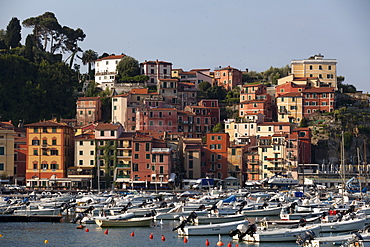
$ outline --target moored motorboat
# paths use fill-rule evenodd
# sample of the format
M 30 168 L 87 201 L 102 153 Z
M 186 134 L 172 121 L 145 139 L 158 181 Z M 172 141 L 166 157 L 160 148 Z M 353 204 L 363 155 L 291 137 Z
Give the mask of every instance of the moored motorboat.
M 121 219 L 111 220 L 106 220 L 96 219 L 95 221 L 98 226 L 103 227 L 137 227 L 150 226 L 153 220 L 153 217 L 142 217 L 138 218 L 134 218 L 119 220 Z
M 184 220 L 178 227 L 174 228 L 180 236 L 201 235 L 209 235 L 228 234 L 231 230 L 235 229 L 237 225 L 242 224 L 247 224 L 250 222 L 247 220 L 240 220 L 242 221 L 226 222 L 228 223 L 212 224 L 205 225 L 189 226 L 183 225 Z

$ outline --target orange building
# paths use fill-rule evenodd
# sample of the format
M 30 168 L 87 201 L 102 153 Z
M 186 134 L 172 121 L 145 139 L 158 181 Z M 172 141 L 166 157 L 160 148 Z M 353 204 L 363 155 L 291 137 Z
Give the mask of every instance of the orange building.
M 215 84 L 223 87 L 228 91 L 232 90 L 235 86 L 243 84 L 242 83 L 242 72 L 239 70 L 235 68 L 229 66 L 224 68 L 220 68 L 219 70 L 215 70 L 215 77 L 214 75 L 215 80 Z
M 210 134 L 206 134 L 206 145 L 203 146 L 202 149 L 204 153 L 204 156 L 202 156 L 201 177 L 205 178 L 207 176 L 213 178 L 223 179 L 228 177 L 228 148 L 230 144 L 229 141 L 229 135 L 226 133 L 212 133 Z
M 27 150 L 26 173 L 27 186 L 32 187 L 38 186 L 47 187 L 55 185 L 55 181 L 59 178 L 66 178 L 66 172 L 67 168 L 74 165 L 74 129 L 66 124 L 59 123 L 54 120 L 44 121 L 25 125 L 27 128 Z

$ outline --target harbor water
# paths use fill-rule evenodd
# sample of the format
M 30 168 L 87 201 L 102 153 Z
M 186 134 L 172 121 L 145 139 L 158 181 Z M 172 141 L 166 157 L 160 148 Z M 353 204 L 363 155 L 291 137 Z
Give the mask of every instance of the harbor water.
M 210 246 L 215 246 L 219 240 L 219 236 L 189 236 L 186 244 L 183 237 L 178 237 L 177 233 L 172 231 L 173 227 L 178 225 L 179 221 L 163 221 L 162 224 L 154 222 L 152 227 L 120 228 L 101 228 L 95 224 L 88 224 L 84 229 L 78 229 L 76 224 L 69 223 L 69 220 L 65 219 L 63 223 L 27 222 L 8 222 L 0 223 L 0 246 L 9 247 L 72 246 L 79 246 L 83 247 L 94 246 L 102 246 L 107 247 L 111 246 L 140 247 L 151 246 L 156 247 L 183 246 L 196 247 L 205 246 L 206 239 L 210 241 Z M 241 246 L 278 247 L 290 247 L 297 246 L 295 242 L 285 243 L 240 243 L 233 242 L 231 246 Z M 225 247 L 232 239 L 227 235 L 222 235 L 221 239 Z M 166 239 L 162 242 L 162 234 Z M 153 239 L 148 238 L 153 233 Z M 135 236 L 130 236 L 133 231 Z
M 88 224 L 84 229 L 77 229 L 77 225 L 65 220 L 65 223 L 25 222 L 12 222 L 0 223 L 0 246 L 15 246 L 19 247 L 44 246 L 111 246 L 131 246 L 135 247 L 154 246 L 187 246 L 191 247 L 200 246 L 205 246 L 206 238 L 210 242 L 210 246 L 215 246 L 219 240 L 219 236 L 188 236 L 188 243 L 184 243 L 184 238 L 178 237 L 177 233 L 172 231 L 173 227 L 177 226 L 178 221 L 163 221 L 162 224 L 154 222 L 152 227 L 114 228 L 101 228 L 95 224 Z M 284 247 L 297 246 L 297 243 L 248 243 L 237 243 L 233 242 L 232 246 L 256 246 L 265 247 L 269 246 Z M 222 235 L 221 239 L 225 247 L 232 239 L 227 235 Z M 150 239 L 150 234 L 153 234 L 153 239 Z M 162 234 L 165 238 L 165 241 L 162 240 Z M 135 236 L 130 236 L 133 231 Z

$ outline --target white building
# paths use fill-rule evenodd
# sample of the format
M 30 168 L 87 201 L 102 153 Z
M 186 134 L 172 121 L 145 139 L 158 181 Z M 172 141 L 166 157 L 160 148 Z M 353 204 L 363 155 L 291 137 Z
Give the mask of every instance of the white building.
M 105 88 L 113 88 L 116 75 L 118 74 L 118 72 L 116 68 L 119 61 L 126 55 L 114 55 L 102 58 L 95 61 L 95 81 L 99 87 L 105 90 Z
M 145 60 L 145 62 L 141 63 L 140 64 L 140 70 L 142 75 L 145 75 L 149 77 L 148 85 L 157 85 L 159 79 L 169 79 L 171 78 L 172 68 L 172 63 L 161 61 L 155 60 L 157 61 L 149 61 Z

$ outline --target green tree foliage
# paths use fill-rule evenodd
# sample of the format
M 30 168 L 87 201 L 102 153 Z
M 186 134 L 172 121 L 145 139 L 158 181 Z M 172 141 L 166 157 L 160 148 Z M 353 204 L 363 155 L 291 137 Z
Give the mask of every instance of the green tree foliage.
M 21 28 L 19 19 L 15 17 L 13 17 L 10 21 L 7 27 L 6 32 L 4 39 L 4 41 L 5 45 L 9 48 L 15 48 L 20 46 L 21 34 Z
M 202 82 L 198 84 L 198 89 L 204 92 L 206 92 L 211 86 L 211 84 L 209 82 L 205 81 Z
M 44 14 L 36 17 L 32 17 L 27 19 L 22 22 L 23 26 L 27 28 L 33 28 L 33 33 L 37 43 L 39 44 L 39 48 L 45 51 L 49 49 L 49 52 L 53 54 L 57 51 L 66 52 L 75 52 L 79 50 L 78 45 L 78 41 L 83 41 L 86 36 L 83 31 L 79 27 L 75 30 L 66 26 L 61 26 L 55 16 L 53 12 L 45 12 Z
M 213 128 L 211 132 L 212 133 L 218 133 L 223 132 L 223 127 L 221 123 L 217 123 Z
M 26 122 L 34 122 L 43 119 L 49 119 L 53 116 L 68 118 L 73 118 L 75 115 L 75 98 L 73 98 L 73 92 L 77 84 L 77 74 L 62 62 L 51 63 L 46 60 L 40 63 L 34 63 L 19 55 L 4 54 L 0 56 L 0 114 L 3 118 L 17 123 L 20 118 Z
M 86 65 L 87 63 L 88 67 L 88 73 L 92 79 L 93 74 L 92 76 L 91 70 L 91 66 L 97 58 L 98 56 L 97 52 L 94 51 L 90 49 L 88 50 L 87 50 L 83 53 L 82 60 L 83 64 Z
M 240 100 L 240 88 L 238 87 L 234 87 L 232 90 L 227 92 L 226 97 L 226 101 L 227 105 L 234 105 L 239 104 Z
M 4 29 L 0 29 L 0 50 L 3 49 L 7 49 L 7 46 L 5 44 L 5 40 L 4 42 L 5 38 L 6 32 Z
M 302 127 L 308 127 L 309 125 L 309 123 L 307 119 L 306 118 L 302 118 L 301 122 L 300 123 L 300 127 L 304 128 Z
M 219 86 L 214 86 L 206 90 L 207 98 L 212 99 L 225 100 L 225 99 L 227 92 L 223 87 Z
M 132 77 L 136 76 L 140 74 L 140 70 L 139 63 L 135 58 L 128 56 L 124 56 L 117 65 L 117 69 L 118 73 L 121 77 L 121 78 L 126 77 Z
M 290 69 L 289 65 L 284 66 L 286 67 L 279 68 L 275 68 L 271 66 L 267 71 L 261 72 L 251 71 L 244 74 L 243 75 L 243 79 L 242 77 L 243 82 L 248 83 L 258 82 L 269 83 L 276 85 L 278 79 L 286 76 L 289 75 Z

